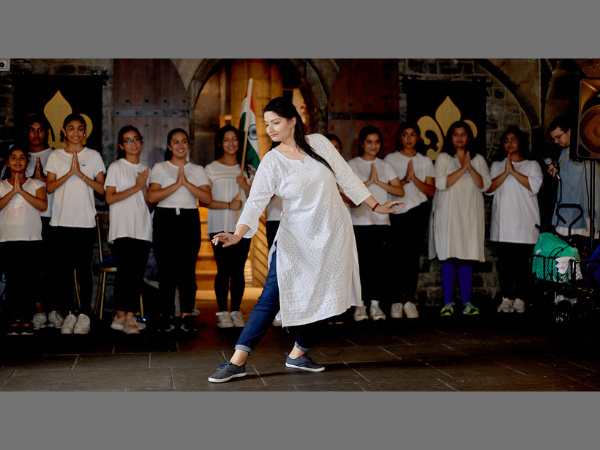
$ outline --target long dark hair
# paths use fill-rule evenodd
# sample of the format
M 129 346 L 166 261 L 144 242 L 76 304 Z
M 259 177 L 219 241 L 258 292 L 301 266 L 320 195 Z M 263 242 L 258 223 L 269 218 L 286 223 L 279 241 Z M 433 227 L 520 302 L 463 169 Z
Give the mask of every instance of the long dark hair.
M 504 147 L 504 141 L 507 135 L 513 133 L 519 141 L 519 153 L 521 157 L 527 160 L 531 160 L 532 159 L 530 151 L 529 141 L 527 135 L 520 130 L 519 126 L 511 125 L 505 130 L 500 139 L 500 143 L 496 153 L 492 159 L 494 161 L 502 161 L 507 155 L 506 151 Z
M 186 138 L 188 141 L 188 146 L 189 144 L 189 136 L 187 132 L 183 129 L 181 128 L 175 128 L 168 133 L 167 140 L 167 148 L 165 152 L 164 157 L 165 161 L 169 161 L 173 157 L 173 153 L 168 146 L 169 146 L 173 135 L 176 133 L 180 132 L 185 134 Z
M 244 134 L 232 125 L 226 125 L 217 132 L 215 139 L 215 160 L 219 159 L 223 156 L 224 152 L 223 147 L 223 142 L 225 134 L 229 131 L 233 131 L 236 135 L 238 140 L 238 149 L 236 155 L 236 159 L 238 163 L 242 167 L 243 145 Z M 244 165 L 244 169 L 249 176 L 251 165 L 247 163 L 247 161 L 245 158 Z
M 292 102 L 282 97 L 277 97 L 269 102 L 263 109 L 263 115 L 267 112 L 272 112 L 287 120 L 296 119 L 294 130 L 294 139 L 297 146 L 305 153 L 312 158 L 326 166 L 329 170 L 334 171 L 326 160 L 315 152 L 305 139 L 306 134 L 304 130 L 304 125 L 299 114 Z M 271 149 L 276 147 L 281 143 L 279 142 L 272 141 Z
M 80 114 L 76 113 L 72 113 L 68 115 L 67 115 L 63 122 L 63 124 L 62 128 L 60 132 L 60 142 L 64 142 L 66 136 L 65 135 L 62 130 L 64 129 L 65 130 L 69 123 L 76 120 L 82 123 L 84 130 L 84 134 L 86 130 L 86 124 L 85 120 Z
M 125 157 L 126 155 L 125 150 L 120 148 L 119 145 L 123 145 L 124 138 L 124 134 L 131 131 L 135 132 L 143 143 L 143 138 L 139 131 L 136 127 L 130 125 L 126 125 L 119 130 L 118 137 L 118 142 L 117 160 Z
M 358 141 L 359 143 L 358 156 L 362 156 L 364 153 L 364 149 L 363 144 L 369 134 L 377 134 L 379 138 L 380 142 L 380 149 L 378 153 L 379 154 L 383 148 L 383 136 L 379 128 L 371 125 L 367 125 L 360 130 L 359 135 Z
M 471 160 L 475 157 L 477 153 L 477 149 L 474 143 L 474 137 L 473 132 L 470 126 L 466 122 L 462 121 L 456 121 L 450 126 L 444 139 L 444 143 L 441 151 L 450 155 L 451 156 L 456 156 L 456 150 L 452 142 L 452 136 L 454 132 L 457 128 L 464 128 L 466 132 L 469 139 L 465 148 L 470 154 Z

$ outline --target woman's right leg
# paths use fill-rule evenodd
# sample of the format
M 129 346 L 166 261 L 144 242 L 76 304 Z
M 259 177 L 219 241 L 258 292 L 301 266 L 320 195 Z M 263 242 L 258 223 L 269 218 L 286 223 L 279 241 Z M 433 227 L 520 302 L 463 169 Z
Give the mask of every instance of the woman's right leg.
M 458 272 L 458 264 L 456 258 L 449 258 L 449 259 L 442 261 L 441 272 L 442 284 L 444 299 L 445 304 L 454 303 L 455 289 Z

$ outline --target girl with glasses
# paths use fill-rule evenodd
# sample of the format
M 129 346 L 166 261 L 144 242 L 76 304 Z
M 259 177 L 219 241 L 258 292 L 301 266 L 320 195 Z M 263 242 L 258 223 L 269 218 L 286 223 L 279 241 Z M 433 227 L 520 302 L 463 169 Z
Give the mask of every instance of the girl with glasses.
M 138 322 L 134 314 L 138 310 L 144 274 L 151 244 L 152 230 L 147 188 L 149 175 L 149 169 L 146 164 L 140 162 L 140 155 L 142 148 L 142 138 L 137 128 L 128 125 L 120 129 L 118 136 L 118 158 L 108 168 L 105 185 L 106 193 L 106 201 L 109 206 L 110 223 L 109 232 L 109 242 L 113 242 L 113 249 L 116 259 L 115 298 L 116 314 L 111 325 L 112 329 L 124 331 L 128 334 L 138 334 L 146 325 Z

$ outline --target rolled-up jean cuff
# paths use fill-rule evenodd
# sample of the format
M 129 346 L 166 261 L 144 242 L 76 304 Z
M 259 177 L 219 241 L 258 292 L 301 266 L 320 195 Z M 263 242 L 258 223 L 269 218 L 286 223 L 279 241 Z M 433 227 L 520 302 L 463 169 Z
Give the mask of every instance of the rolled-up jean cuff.
M 306 348 L 301 346 L 296 342 L 295 342 L 294 346 L 300 350 L 300 351 L 304 352 L 308 352 L 310 349 L 311 348 Z
M 234 346 L 235 350 L 241 350 L 247 352 L 250 356 L 252 353 L 252 349 L 246 346 L 237 344 L 237 345 Z

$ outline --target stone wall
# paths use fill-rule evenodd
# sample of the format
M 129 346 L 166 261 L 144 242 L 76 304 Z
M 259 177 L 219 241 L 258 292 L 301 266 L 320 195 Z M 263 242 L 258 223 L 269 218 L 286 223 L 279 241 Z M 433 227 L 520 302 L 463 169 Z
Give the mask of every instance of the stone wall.
M 526 133 L 531 134 L 531 128 L 529 119 L 510 90 L 487 71 L 473 60 L 441 59 L 403 59 L 399 61 L 400 83 L 400 121 L 407 120 L 407 94 L 403 86 L 403 76 L 414 76 L 421 80 L 433 80 L 472 81 L 483 78 L 487 84 L 486 97 L 486 150 L 484 154 L 489 165 L 498 147 L 501 135 L 509 125 L 517 125 Z M 499 283 L 496 268 L 496 256 L 493 244 L 488 241 L 492 199 L 484 195 L 486 220 L 485 262 L 476 264 L 474 270 L 473 291 L 473 299 L 476 305 L 495 304 L 499 291 Z M 443 294 L 441 284 L 441 265 L 438 259 L 429 260 L 427 256 L 428 243 L 426 239 L 423 246 L 421 260 L 421 270 L 417 292 L 417 304 L 432 306 L 443 304 Z

